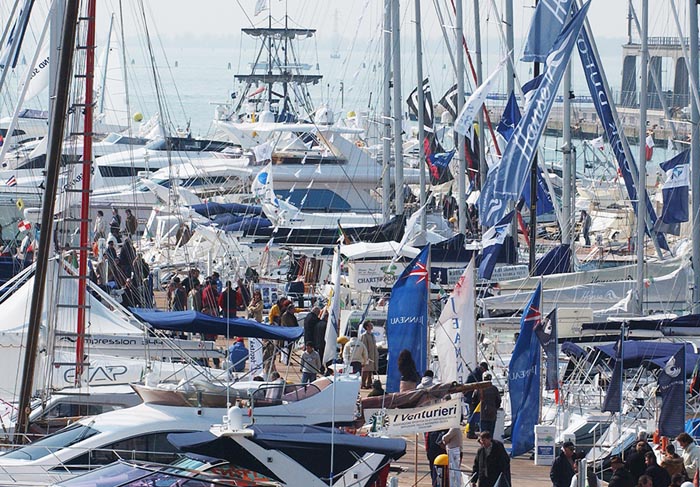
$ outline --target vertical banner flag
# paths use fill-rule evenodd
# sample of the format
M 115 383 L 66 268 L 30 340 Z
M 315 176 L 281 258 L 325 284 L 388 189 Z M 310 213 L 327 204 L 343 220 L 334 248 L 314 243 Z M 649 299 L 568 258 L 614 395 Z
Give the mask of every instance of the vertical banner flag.
M 679 351 L 667 360 L 659 375 L 658 381 L 660 394 L 662 403 L 659 415 L 658 429 L 660 436 L 674 437 L 685 431 L 685 409 L 686 349 L 685 344 L 681 344 Z
M 509 201 L 516 201 L 520 197 L 533 156 L 546 123 L 547 118 L 557 94 L 557 90 L 566 68 L 572 50 L 590 5 L 589 0 L 564 28 L 558 37 L 552 50 L 548 56 L 542 80 L 520 123 L 516 127 L 510 140 L 506 147 L 500 164 L 489 172 L 479 200 L 479 214 L 485 227 L 493 226 L 506 215 Z
M 261 339 L 257 338 L 249 338 L 249 359 L 250 357 L 249 374 L 250 377 L 260 376 L 264 376 L 263 357 L 263 344 Z
M 405 269 L 393 286 L 387 314 L 386 328 L 388 347 L 388 356 L 386 392 L 399 392 L 400 375 L 397 364 L 398 356 L 402 350 L 406 349 L 410 351 L 420 374 L 425 370 L 427 361 L 427 337 L 428 315 L 427 311 L 430 279 L 429 266 L 430 245 L 427 245 Z
M 535 333 L 546 356 L 546 376 L 545 385 L 547 390 L 555 390 L 559 388 L 558 383 L 558 361 L 557 338 L 557 310 L 554 309 L 541 321 L 535 325 Z
M 601 411 L 614 413 L 621 412 L 622 408 L 623 365 L 624 327 L 621 331 L 620 339 L 616 347 L 617 351 L 610 382 L 602 406 Z
M 662 189 L 663 201 L 663 209 L 660 220 L 667 224 L 686 222 L 689 220 L 689 196 L 690 174 L 690 150 L 688 149 L 680 153 L 668 161 L 661 164 L 661 168 L 666 172 L 666 180 L 663 185 Z
M 506 142 L 510 140 L 514 130 L 521 118 L 521 114 L 516 100 L 515 92 L 511 92 L 507 103 L 504 109 L 503 113 L 496 130 L 505 140 Z
M 340 318 L 340 276 L 341 272 L 340 253 L 340 245 L 338 244 L 335 249 L 333 258 L 331 274 L 331 281 L 333 285 L 333 293 L 331 297 L 328 313 L 328 320 L 325 335 L 325 348 L 322 354 L 323 363 L 326 364 L 336 358 L 337 354 L 337 342 L 339 330 Z
M 576 42 L 587 84 L 599 118 L 607 136 L 608 141 L 618 163 L 619 171 L 623 177 L 629 198 L 636 214 L 638 200 L 635 182 L 637 175 L 637 168 L 633 161 L 628 161 L 624 148 L 627 140 L 623 141 L 624 134 L 620 133 L 615 123 L 609 94 L 603 82 L 603 71 L 599 65 L 591 42 L 587 32 L 583 28 Z M 647 230 L 653 227 L 656 221 L 656 215 L 650 198 L 646 198 L 646 212 L 648 216 Z M 668 245 L 663 234 L 659 233 L 655 235 L 659 245 L 663 250 L 668 250 Z
M 442 383 L 448 383 L 452 382 L 465 383 L 470 370 L 474 370 L 477 364 L 476 359 L 476 336 L 474 304 L 475 300 L 474 281 L 474 262 L 472 259 L 459 279 L 443 308 L 435 328 L 435 342 L 440 366 L 439 371 L 439 378 Z
M 442 106 L 451 116 L 453 121 L 457 119 L 458 91 L 456 84 L 451 87 L 448 90 L 438 102 L 438 105 Z
M 478 278 L 487 280 L 491 278 L 498 257 L 503 244 L 510 228 L 513 215 L 513 211 L 511 211 L 500 221 L 494 226 L 488 229 L 482 236 L 482 252 L 481 261 L 478 270 Z
M 539 0 L 535 9 L 527 39 L 523 56 L 521 60 L 525 62 L 545 62 L 548 53 L 552 50 L 554 43 L 564 24 L 568 17 L 571 5 L 571 0 Z
M 19 57 L 19 54 L 29 21 L 30 15 L 34 4 L 34 0 L 25 0 L 23 5 L 19 11 L 7 39 L 5 44 L 0 52 L 0 67 L 8 67 L 15 68 Z
M 531 450 L 534 446 L 534 427 L 538 422 L 540 394 L 540 352 L 537 335 L 533 332 L 541 320 L 541 300 L 542 288 L 540 282 L 530 300 L 523 311 L 520 330 L 509 364 L 508 385 L 510 395 L 512 424 L 512 457 L 518 456 Z

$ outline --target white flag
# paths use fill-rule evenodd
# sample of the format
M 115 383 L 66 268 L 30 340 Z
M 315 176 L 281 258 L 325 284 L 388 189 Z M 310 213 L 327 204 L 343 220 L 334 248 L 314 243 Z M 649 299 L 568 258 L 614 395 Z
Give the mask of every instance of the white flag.
M 474 304 L 475 299 L 474 286 L 474 264 L 472 260 L 467 267 L 458 281 L 442 311 L 435 328 L 435 339 L 437 354 L 439 358 L 439 378 L 442 383 L 456 381 L 460 383 L 465 383 L 470 371 L 474 369 L 477 363 L 476 354 L 476 334 Z
M 44 42 L 41 52 L 37 59 L 36 65 L 27 68 L 33 70 L 28 82 L 27 90 L 25 94 L 25 102 L 32 99 L 48 87 L 49 81 L 49 51 L 48 42 Z
M 269 9 L 268 2 L 268 0 L 257 0 L 255 7 L 254 16 L 260 15 L 259 14 L 263 11 Z
M 330 303 L 325 336 L 325 348 L 323 352 L 323 363 L 325 364 L 336 358 L 337 352 L 337 346 L 338 330 L 340 322 L 340 276 L 341 272 L 340 263 L 340 245 L 336 245 L 332 264 L 331 279 L 333 286 L 333 292 Z
M 604 141 L 603 136 L 599 136 L 599 137 L 592 139 L 590 142 L 592 146 L 600 151 L 603 151 L 605 146 L 604 145 Z
M 272 146 L 267 142 L 260 145 L 253 147 L 253 152 L 257 163 L 258 162 L 262 162 L 271 160 L 272 152 Z
M 495 87 L 497 77 L 509 58 L 505 57 L 499 64 L 495 70 L 472 94 L 466 102 L 462 110 L 457 117 L 454 123 L 454 130 L 470 138 L 471 140 L 472 126 L 475 117 L 485 101 L 487 96 Z

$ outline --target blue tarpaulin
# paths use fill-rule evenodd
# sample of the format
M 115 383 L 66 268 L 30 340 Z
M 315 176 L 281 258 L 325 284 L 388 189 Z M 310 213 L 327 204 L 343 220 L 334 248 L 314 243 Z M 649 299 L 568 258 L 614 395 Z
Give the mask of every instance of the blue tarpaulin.
M 235 336 L 292 341 L 297 339 L 303 335 L 303 327 L 284 327 L 265 325 L 249 319 L 237 318 L 226 319 L 212 316 L 196 311 L 172 311 L 166 312 L 150 309 L 131 308 L 132 313 L 141 320 L 146 322 L 155 328 L 174 331 Z

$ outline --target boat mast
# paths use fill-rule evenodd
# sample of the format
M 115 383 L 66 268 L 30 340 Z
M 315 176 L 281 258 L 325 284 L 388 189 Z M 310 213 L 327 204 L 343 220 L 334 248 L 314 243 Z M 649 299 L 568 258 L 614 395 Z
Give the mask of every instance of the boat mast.
M 457 0 L 455 7 L 455 21 L 456 25 L 455 32 L 455 48 L 457 52 L 457 67 L 456 71 L 457 83 L 457 113 L 461 113 L 464 105 L 464 95 L 465 91 L 464 82 L 464 73 L 465 69 L 464 60 L 463 35 L 463 4 L 462 0 Z M 457 152 L 459 159 L 459 167 L 457 180 L 458 192 L 457 200 L 458 202 L 458 232 L 464 235 L 466 232 L 466 174 L 465 136 L 457 132 Z
M 403 139 L 401 79 L 400 36 L 400 0 L 392 0 L 392 57 L 393 79 L 393 116 L 394 134 L 395 188 L 394 195 L 395 201 L 396 215 L 404 215 L 404 199 L 403 188 L 404 184 L 403 165 Z
M 60 48 L 57 53 L 58 63 L 55 90 L 52 94 L 51 116 L 48 137 L 46 188 L 42 205 L 41 229 L 31 304 L 23 371 L 21 382 L 20 399 L 15 430 L 17 434 L 25 431 L 28 424 L 29 413 L 41 321 L 48 264 L 52 241 L 52 225 L 62 152 L 63 136 L 68 103 L 71 73 L 79 6 L 79 0 L 67 0 L 64 2 L 54 2 L 53 9 L 60 3 L 65 12 L 61 20 Z
M 571 155 L 572 151 L 571 140 L 571 61 L 569 60 L 563 79 L 563 122 L 562 133 L 563 143 L 562 147 L 563 161 L 562 207 L 562 215 L 561 240 L 562 244 L 571 246 L 572 240 L 572 216 L 575 212 L 572 197 L 574 193 L 573 183 L 575 180 L 575 171 L 572 171 L 572 160 Z M 573 250 L 571 253 L 573 259 Z
M 384 0 L 383 51 L 383 64 L 384 68 L 383 87 L 383 109 L 382 113 L 383 123 L 383 146 L 382 150 L 383 156 L 382 193 L 382 210 L 383 222 L 388 223 L 390 216 L 390 202 L 391 180 L 390 162 L 391 156 L 391 4 L 393 0 Z
M 421 17 L 420 0 L 414 0 L 415 14 L 416 50 L 417 97 L 418 102 L 417 104 L 419 152 L 419 163 L 420 171 L 419 175 L 420 189 L 420 204 L 421 208 L 425 205 L 426 197 L 425 151 L 424 142 L 425 138 L 424 115 L 425 98 L 423 88 L 422 44 L 421 27 Z M 426 213 L 422 212 L 420 218 L 420 226 L 421 232 L 425 233 L 426 227 Z
M 644 270 L 645 239 L 646 191 L 646 149 L 645 145 L 646 133 L 648 82 L 648 65 L 649 61 L 648 40 L 648 0 L 642 0 L 641 27 L 641 46 L 640 50 L 641 58 L 640 77 L 639 124 L 638 145 L 639 143 L 637 190 L 638 197 L 637 210 L 637 231 L 636 254 L 637 263 L 635 307 L 638 315 L 643 314 Z
M 529 232 L 529 271 L 531 275 L 534 271 L 536 262 L 536 254 L 537 218 L 536 212 L 538 180 L 538 154 L 536 150 L 532 160 L 530 176 L 530 183 Z M 540 62 L 533 62 L 533 74 L 534 78 L 540 75 Z M 540 1 L 535 0 L 535 9 Z
M 78 296 L 75 381 L 76 385 L 80 384 L 82 374 L 84 370 L 84 351 L 85 327 L 87 304 L 86 296 L 87 292 L 87 261 L 89 257 L 89 225 L 91 172 L 92 164 L 93 120 L 94 108 L 93 104 L 94 90 L 95 19 L 96 7 L 96 0 L 88 0 L 87 11 L 87 30 L 85 50 L 84 101 L 83 111 L 84 115 L 83 150 L 81 199 L 80 226 L 80 240 L 78 270 Z M 104 91 L 101 97 L 104 98 Z
M 479 166 L 478 189 L 481 190 L 487 178 L 488 168 L 485 161 L 485 152 L 486 140 L 484 128 L 484 109 L 478 111 L 477 116 L 477 125 L 479 133 L 480 142 L 476 156 Z M 483 81 L 483 72 L 482 51 L 480 21 L 480 15 L 479 2 L 482 0 L 473 0 L 473 6 L 474 10 L 475 46 L 476 67 L 475 80 L 477 87 L 481 85 Z M 477 137 L 476 132 L 473 137 Z
M 691 95 L 691 148 L 692 200 L 692 227 L 694 286 L 692 313 L 700 313 L 700 227 L 697 220 L 700 214 L 700 135 L 697 130 L 700 122 L 700 108 L 696 97 Z M 690 71 L 689 75 L 691 82 L 691 86 L 696 86 L 700 75 L 699 69 L 698 40 L 698 7 L 695 0 L 689 0 L 689 15 Z

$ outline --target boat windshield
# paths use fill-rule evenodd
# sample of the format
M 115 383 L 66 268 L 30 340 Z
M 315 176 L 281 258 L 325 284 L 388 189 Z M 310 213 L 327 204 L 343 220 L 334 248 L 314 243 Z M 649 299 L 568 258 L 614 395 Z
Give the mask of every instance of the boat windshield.
M 3 459 L 36 460 L 42 458 L 59 450 L 75 444 L 85 439 L 100 433 L 100 431 L 85 424 L 75 423 L 56 433 L 36 441 L 31 444 L 2 455 Z
M 61 481 L 61 486 L 66 487 L 111 487 L 117 484 L 122 485 L 122 482 L 129 482 L 147 477 L 152 474 L 152 470 L 145 466 L 143 467 L 137 464 L 120 460 L 115 463 L 109 465 L 86 473 L 72 479 L 65 480 Z

